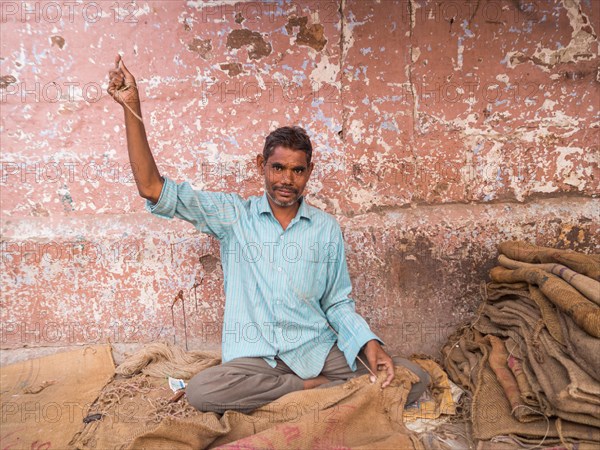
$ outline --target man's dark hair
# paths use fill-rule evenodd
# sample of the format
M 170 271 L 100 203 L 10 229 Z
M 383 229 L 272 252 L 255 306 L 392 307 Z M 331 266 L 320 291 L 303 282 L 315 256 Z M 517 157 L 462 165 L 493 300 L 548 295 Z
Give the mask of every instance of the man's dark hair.
M 288 127 L 290 126 L 285 126 L 276 129 L 267 136 L 263 150 L 263 156 L 266 161 L 273 153 L 275 149 L 279 146 L 295 150 L 305 151 L 307 158 L 307 163 L 310 164 L 312 155 L 312 145 L 309 137 L 304 129 L 298 126 Z

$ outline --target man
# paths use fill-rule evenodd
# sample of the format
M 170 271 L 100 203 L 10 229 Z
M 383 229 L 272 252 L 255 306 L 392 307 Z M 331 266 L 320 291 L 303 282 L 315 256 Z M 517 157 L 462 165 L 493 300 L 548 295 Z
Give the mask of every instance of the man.
M 351 290 L 341 229 L 332 216 L 308 204 L 302 194 L 313 170 L 311 141 L 301 127 L 282 127 L 268 135 L 262 153 L 256 156 L 257 169 L 264 177 L 265 195 L 245 200 L 235 194 L 194 190 L 188 182 L 178 184 L 160 175 L 147 141 L 135 80 L 117 55 L 114 69 L 109 72 L 110 80 L 108 92 L 124 109 L 129 156 L 139 194 L 147 200 L 147 208 L 154 214 L 168 218 L 178 217 L 191 223 L 200 231 L 220 240 L 226 299 L 222 343 L 222 364 L 202 371 L 189 382 L 185 392 L 189 401 L 198 410 L 222 413 L 229 409 L 249 412 L 290 392 L 336 384 L 360 375 L 369 374 L 372 383 L 376 382 L 376 372 L 383 369 L 386 375 L 381 385 L 384 389 L 394 378 L 394 364 L 405 366 L 419 376 L 420 381 L 411 388 L 407 403 L 414 401 L 423 393 L 429 381 L 428 375 L 414 363 L 401 358 L 392 359 L 383 349 L 380 340 L 356 312 L 354 302 L 349 296 Z

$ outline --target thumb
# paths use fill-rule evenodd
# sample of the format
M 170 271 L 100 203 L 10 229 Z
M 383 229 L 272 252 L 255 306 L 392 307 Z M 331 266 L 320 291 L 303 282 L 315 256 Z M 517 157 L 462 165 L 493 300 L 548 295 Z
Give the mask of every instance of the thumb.
M 375 374 L 377 373 L 377 369 L 376 358 L 369 355 L 370 356 L 367 356 L 369 367 L 372 373 Z M 375 383 L 377 379 L 375 375 L 370 374 L 369 379 L 372 384 Z
M 125 64 L 121 58 L 120 61 L 120 67 L 122 70 L 125 77 L 126 81 L 130 82 L 134 82 L 135 80 L 133 76 L 129 71 L 125 65 Z

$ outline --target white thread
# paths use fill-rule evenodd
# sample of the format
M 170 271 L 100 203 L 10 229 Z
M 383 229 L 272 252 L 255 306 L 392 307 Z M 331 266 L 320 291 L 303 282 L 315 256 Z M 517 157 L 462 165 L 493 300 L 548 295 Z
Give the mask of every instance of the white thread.
M 127 107 L 132 114 L 143 124 L 143 119 L 134 111 L 132 109 L 122 98 L 120 94 L 120 91 L 125 91 L 133 87 L 137 90 L 137 86 L 133 83 L 125 83 L 124 86 L 115 91 L 115 95 L 120 101 L 121 99 L 122 104 Z M 139 95 L 139 90 L 138 92 L 138 97 Z

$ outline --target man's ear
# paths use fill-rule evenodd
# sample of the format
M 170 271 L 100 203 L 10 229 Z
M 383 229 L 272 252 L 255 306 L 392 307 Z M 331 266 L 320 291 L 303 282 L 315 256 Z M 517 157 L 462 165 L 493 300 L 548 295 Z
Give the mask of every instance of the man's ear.
M 310 177 L 314 168 L 314 162 L 311 162 L 308 166 L 308 177 Z
M 257 154 L 256 161 L 256 163 L 259 174 L 264 175 L 264 168 L 265 160 L 263 155 L 261 154 Z

